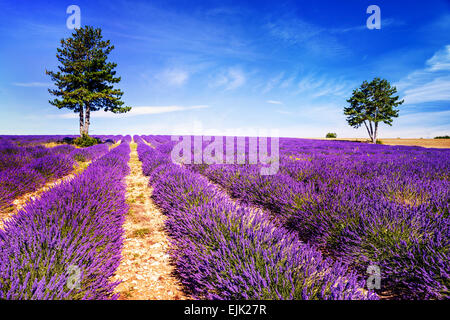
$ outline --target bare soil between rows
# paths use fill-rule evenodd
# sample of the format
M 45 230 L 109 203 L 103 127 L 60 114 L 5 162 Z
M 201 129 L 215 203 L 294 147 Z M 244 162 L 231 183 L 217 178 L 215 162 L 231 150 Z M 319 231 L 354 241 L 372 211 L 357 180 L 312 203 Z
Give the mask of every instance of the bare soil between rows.
M 148 178 L 142 174 L 142 163 L 139 161 L 135 143 L 131 143 L 130 170 L 130 174 L 126 177 L 127 191 L 127 201 L 130 208 L 124 224 L 125 236 L 121 262 L 113 280 L 118 280 L 122 281 L 116 288 L 115 292 L 120 294 L 119 300 L 172 300 L 189 299 L 184 293 L 182 286 L 174 275 L 174 267 L 171 263 L 171 259 L 168 253 L 169 245 L 169 238 L 164 227 L 165 217 L 151 199 L 152 190 L 148 185 Z

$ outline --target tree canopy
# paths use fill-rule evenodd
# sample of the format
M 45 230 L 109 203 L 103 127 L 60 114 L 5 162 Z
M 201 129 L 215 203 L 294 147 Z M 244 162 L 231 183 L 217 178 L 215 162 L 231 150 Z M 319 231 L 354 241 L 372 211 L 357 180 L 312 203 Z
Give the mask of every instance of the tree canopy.
M 61 47 L 57 49 L 56 56 L 60 64 L 57 72 L 45 70 L 54 82 L 57 89 L 49 89 L 49 93 L 57 97 L 48 102 L 60 109 L 67 108 L 79 114 L 80 135 L 88 135 L 91 111 L 96 111 L 101 109 L 115 113 L 124 113 L 129 111 L 132 107 L 123 107 L 124 102 L 120 100 L 123 94 L 122 90 L 114 88 L 114 84 L 120 82 L 121 78 L 116 76 L 115 68 L 118 64 L 108 61 L 108 56 L 114 47 L 109 40 L 103 40 L 101 29 L 90 26 L 86 26 L 75 30 L 71 37 L 61 40 Z
M 351 98 L 346 101 L 351 105 L 344 108 L 344 113 L 347 117 L 347 121 L 350 126 L 357 128 L 364 124 L 373 143 L 376 143 L 378 131 L 378 124 L 382 122 L 391 126 L 394 118 L 398 117 L 399 112 L 396 108 L 404 102 L 404 100 L 399 100 L 399 97 L 395 95 L 397 91 L 396 87 L 391 85 L 386 79 L 375 78 L 370 82 L 364 81 L 360 87 L 354 90 Z

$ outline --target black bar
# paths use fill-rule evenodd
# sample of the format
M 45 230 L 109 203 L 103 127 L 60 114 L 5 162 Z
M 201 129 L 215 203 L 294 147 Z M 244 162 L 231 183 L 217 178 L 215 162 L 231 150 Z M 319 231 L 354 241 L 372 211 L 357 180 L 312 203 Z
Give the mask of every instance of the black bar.
M 337 317 L 346 319 L 353 317 L 361 319 L 373 316 L 384 318 L 392 314 L 392 309 L 400 313 L 403 319 L 407 316 L 425 312 L 428 317 L 434 318 L 434 314 L 446 314 L 444 310 L 440 313 L 440 308 L 448 307 L 448 301 L 333 301 L 242 301 L 216 301 L 194 300 L 172 301 L 161 300 L 145 301 L 130 301 L 0 301 L 0 307 L 3 313 L 10 311 L 16 316 L 23 312 L 39 312 L 64 315 L 73 318 L 89 316 L 93 315 L 92 311 L 99 312 L 103 319 L 108 319 L 108 316 L 131 318 L 135 314 L 140 314 L 139 319 L 159 319 L 163 320 L 182 319 L 263 319 L 320 319 L 326 316 L 332 316 L 330 320 Z

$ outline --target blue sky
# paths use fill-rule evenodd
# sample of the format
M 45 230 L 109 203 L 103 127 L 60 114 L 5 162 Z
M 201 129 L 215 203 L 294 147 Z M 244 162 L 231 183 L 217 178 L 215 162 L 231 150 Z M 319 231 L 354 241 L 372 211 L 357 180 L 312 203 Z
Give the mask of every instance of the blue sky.
M 48 103 L 50 96 L 47 90 L 52 84 L 44 69 L 55 70 L 57 65 L 55 54 L 60 39 L 68 37 L 73 32 L 66 27 L 67 7 L 74 3 L 81 8 L 81 24 L 101 27 L 105 36 L 116 46 L 109 59 L 118 63 L 117 72 L 123 78 L 119 86 L 125 93 L 122 100 L 134 110 L 126 115 L 115 115 L 101 111 L 93 115 L 90 134 L 204 134 L 275 135 L 297 137 L 322 137 L 328 132 L 336 132 L 339 137 L 366 137 L 365 129 L 353 129 L 346 124 L 343 109 L 351 92 L 365 80 L 381 77 L 396 85 L 405 101 L 392 128 L 384 125 L 380 129 L 380 137 L 432 137 L 450 133 L 450 4 L 449 0 L 409 1 L 350 0 L 345 1 L 225 1 L 11 1 L 0 1 L 0 134 L 75 134 L 79 131 L 76 115 L 68 110 L 59 110 Z M 369 30 L 366 26 L 368 5 L 378 5 L 381 10 L 381 30 Z

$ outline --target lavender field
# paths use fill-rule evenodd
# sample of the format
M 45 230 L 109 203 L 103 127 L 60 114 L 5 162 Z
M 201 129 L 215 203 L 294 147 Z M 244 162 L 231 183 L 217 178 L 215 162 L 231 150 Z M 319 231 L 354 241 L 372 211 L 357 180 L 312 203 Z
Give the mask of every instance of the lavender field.
M 268 164 L 250 162 L 252 155 L 248 137 L 244 149 L 233 149 L 233 160 L 245 158 L 245 163 L 227 163 L 227 149 L 218 155 L 222 163 L 179 163 L 173 160 L 174 141 L 169 136 L 127 135 L 98 136 L 102 143 L 84 149 L 67 144 L 66 136 L 0 136 L 0 216 L 3 224 L 0 228 L 0 299 L 123 299 L 127 296 L 116 288 L 127 281 L 118 271 L 123 263 L 130 235 L 124 226 L 132 216 L 129 185 L 133 152 L 137 152 L 139 166 L 150 191 L 143 196 L 165 216 L 164 227 L 169 245 L 167 253 L 173 275 L 186 299 L 292 299 L 309 300 L 448 299 L 450 283 L 449 252 L 450 149 L 378 145 L 345 141 L 334 141 L 279 138 L 278 168 L 276 174 L 262 175 L 260 170 Z M 368 288 L 368 266 L 376 266 L 380 272 L 381 288 Z M 198 148 L 204 153 L 210 146 L 205 140 L 200 147 L 193 142 L 189 153 L 182 156 L 193 159 Z M 19 209 L 15 203 L 24 196 L 27 200 Z M 37 197 L 25 197 L 44 188 Z M 164 280 L 154 280 L 164 286 Z

